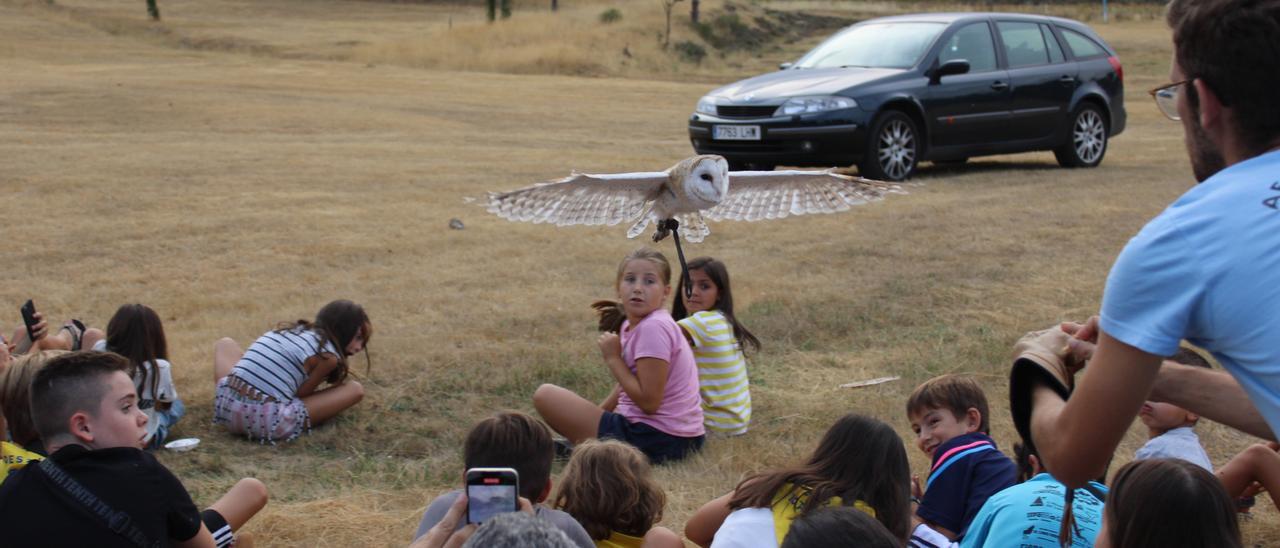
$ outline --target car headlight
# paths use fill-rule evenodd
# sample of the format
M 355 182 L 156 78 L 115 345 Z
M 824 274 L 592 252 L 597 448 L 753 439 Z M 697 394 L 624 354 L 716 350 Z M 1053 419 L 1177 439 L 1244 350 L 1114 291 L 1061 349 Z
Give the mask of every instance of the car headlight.
M 696 106 L 695 111 L 702 114 L 713 115 L 713 116 L 717 114 L 717 107 L 714 98 L 710 96 L 703 96 L 698 102 Z
M 834 110 L 852 108 L 858 106 L 853 99 L 837 96 L 815 96 L 813 97 L 797 97 L 786 100 L 777 110 L 774 115 L 791 115 L 822 112 Z

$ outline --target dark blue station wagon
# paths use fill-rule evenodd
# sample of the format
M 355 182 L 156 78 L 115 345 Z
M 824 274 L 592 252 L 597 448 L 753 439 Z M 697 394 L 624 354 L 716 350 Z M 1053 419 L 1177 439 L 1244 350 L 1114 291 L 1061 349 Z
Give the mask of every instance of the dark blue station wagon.
M 1094 167 L 1104 158 L 1109 138 L 1124 130 L 1123 71 L 1115 51 L 1085 24 L 1062 18 L 1006 13 L 950 13 L 896 16 L 867 20 L 842 30 L 782 70 L 744 80 L 714 90 L 699 101 L 687 127 L 696 153 L 724 155 L 732 169 L 771 169 L 775 166 L 857 166 L 864 177 L 896 181 L 911 177 L 919 162 L 960 163 L 976 156 L 1052 149 L 1061 166 Z

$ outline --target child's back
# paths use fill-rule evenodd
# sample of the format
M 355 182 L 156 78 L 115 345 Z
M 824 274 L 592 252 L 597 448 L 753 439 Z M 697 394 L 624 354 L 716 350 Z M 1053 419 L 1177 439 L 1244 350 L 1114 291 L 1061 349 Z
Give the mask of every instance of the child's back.
M 688 335 L 693 344 L 693 353 L 697 365 L 705 428 L 711 431 L 728 435 L 738 435 L 747 432 L 751 416 L 751 401 L 746 363 L 739 342 L 734 336 L 732 326 L 718 309 L 698 312 L 678 322 Z

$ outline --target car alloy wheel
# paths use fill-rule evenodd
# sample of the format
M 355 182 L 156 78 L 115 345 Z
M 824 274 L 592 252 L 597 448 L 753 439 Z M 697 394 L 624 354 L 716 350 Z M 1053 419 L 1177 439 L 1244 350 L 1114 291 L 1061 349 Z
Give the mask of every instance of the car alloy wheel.
M 915 170 L 919 152 L 919 144 L 916 127 L 911 119 L 900 111 L 886 111 L 877 117 L 873 126 L 872 138 L 867 154 L 859 168 L 865 177 L 895 181 L 901 181 L 909 177 Z
M 1106 151 L 1108 139 L 1106 122 L 1101 111 L 1094 105 L 1086 103 L 1080 106 L 1071 118 L 1070 141 L 1054 151 L 1058 161 L 1063 167 L 1094 167 L 1100 163 Z

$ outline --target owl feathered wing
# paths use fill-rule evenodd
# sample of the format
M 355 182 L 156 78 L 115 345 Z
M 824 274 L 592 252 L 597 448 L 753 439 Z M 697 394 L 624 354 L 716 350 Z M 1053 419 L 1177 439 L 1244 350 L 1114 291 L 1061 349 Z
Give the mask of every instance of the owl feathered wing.
M 887 194 L 906 194 L 898 185 L 835 173 L 830 170 L 818 171 L 752 171 L 730 172 L 728 193 L 718 205 L 702 213 L 712 221 L 727 220 L 752 221 L 783 218 L 794 215 L 841 212 L 853 206 L 881 200 Z
M 575 173 L 565 178 L 508 192 L 489 193 L 488 211 L 509 220 L 538 223 L 553 223 L 559 226 L 570 225 L 613 225 L 637 218 L 657 195 L 668 178 L 667 172 L 640 172 L 619 174 L 587 174 Z

